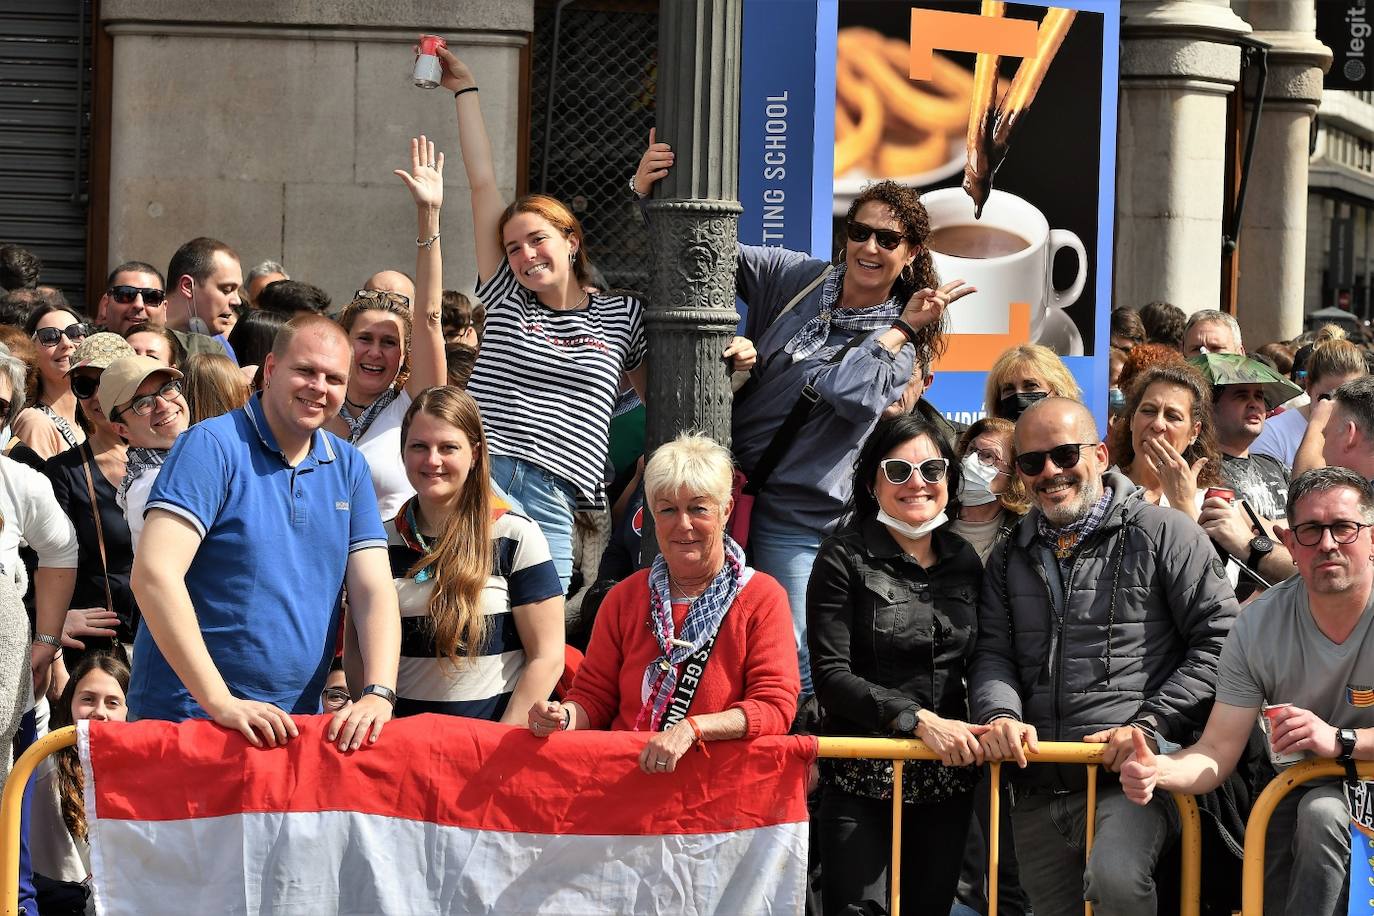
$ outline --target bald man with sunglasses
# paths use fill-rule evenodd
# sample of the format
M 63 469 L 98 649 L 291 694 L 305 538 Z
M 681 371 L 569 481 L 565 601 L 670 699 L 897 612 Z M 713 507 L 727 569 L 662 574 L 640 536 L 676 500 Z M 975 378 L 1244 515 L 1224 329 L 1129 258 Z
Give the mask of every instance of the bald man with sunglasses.
M 1037 916 L 1077 916 L 1088 899 L 1101 916 L 1153 916 L 1158 910 L 1153 871 L 1160 853 L 1179 832 L 1178 814 L 1167 796 L 1145 807 L 1131 804 L 1114 776 L 1131 755 L 1137 730 L 1164 747 L 1190 744 L 1201 730 L 1211 709 L 1221 647 L 1239 608 L 1224 567 L 1202 530 L 1182 513 L 1152 505 L 1126 476 L 1108 469 L 1107 450 L 1086 407 L 1074 400 L 1049 397 L 1029 407 L 1016 423 L 1014 466 L 1034 506 L 990 556 L 979 609 L 979 634 L 970 677 L 972 720 L 993 726 L 980 740 L 987 759 L 1026 762 L 1025 750 L 1038 750 L 1038 740 L 1104 742 L 1104 775 L 1099 781 L 1095 842 L 1086 867 L 1083 856 L 1086 808 L 1085 767 L 1038 764 L 1019 773 L 1012 822 L 1021 878 Z

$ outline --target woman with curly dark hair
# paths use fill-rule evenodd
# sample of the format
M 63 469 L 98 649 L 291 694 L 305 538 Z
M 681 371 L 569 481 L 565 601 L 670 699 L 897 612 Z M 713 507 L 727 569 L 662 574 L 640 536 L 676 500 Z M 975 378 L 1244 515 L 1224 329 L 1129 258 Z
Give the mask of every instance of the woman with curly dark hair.
M 1210 486 L 1224 486 L 1221 475 L 1222 461 L 1214 430 L 1210 385 L 1188 365 L 1158 365 L 1140 374 L 1128 389 L 1124 415 L 1111 431 L 1108 450 L 1119 469 L 1145 491 L 1145 498 L 1160 505 L 1178 509 L 1196 521 L 1205 489 Z
M 821 541 L 835 529 L 851 494 L 853 458 L 888 406 L 901 397 L 916 364 L 929 367 L 943 350 L 943 312 L 949 304 L 976 290 L 957 280 L 941 285 L 925 243 L 930 233 L 929 217 L 916 190 L 887 180 L 870 184 L 852 202 L 845 219 L 846 244 L 837 264 L 778 247 L 738 245 L 736 293 L 748 307 L 744 335 L 755 342 L 758 356 L 750 381 L 735 395 L 732 432 L 734 454 L 754 493 L 764 493 L 752 513 L 749 545 L 757 568 L 775 577 L 788 592 L 798 643 L 804 695 L 812 693 L 805 637 L 806 585 Z M 667 174 L 673 157 L 666 143 L 651 143 L 632 181 L 637 195 L 646 196 L 653 183 Z

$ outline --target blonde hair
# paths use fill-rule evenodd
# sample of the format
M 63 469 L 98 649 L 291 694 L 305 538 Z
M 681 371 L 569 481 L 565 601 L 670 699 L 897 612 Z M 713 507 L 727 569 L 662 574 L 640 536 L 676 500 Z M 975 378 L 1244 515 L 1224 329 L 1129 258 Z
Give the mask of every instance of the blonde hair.
M 244 406 L 249 396 L 249 385 L 238 366 L 225 355 L 213 353 L 195 353 L 186 358 L 185 365 L 185 396 L 189 413 L 189 423 L 193 425 L 207 419 L 219 416 Z
M 1058 355 L 1052 350 L 1039 344 L 1025 344 L 1007 350 L 1000 356 L 989 371 L 985 389 L 985 408 L 992 413 L 1001 397 L 1000 388 L 1018 368 L 1027 368 L 1047 386 L 1049 396 L 1066 398 L 1082 401 L 1082 393 L 1071 373 Z
M 687 431 L 661 446 L 653 452 L 644 469 L 645 504 L 651 506 L 656 499 L 684 488 L 705 496 L 716 503 L 723 514 L 730 501 L 734 470 L 730 452 L 718 443 L 701 433 Z
M 468 662 L 475 658 L 486 639 L 486 618 L 480 600 L 493 569 L 492 514 L 487 445 L 477 404 L 470 395 L 456 388 L 441 385 L 423 391 L 406 410 L 401 427 L 401 447 L 404 452 L 413 420 L 421 412 L 456 428 L 468 439 L 473 459 L 464 485 L 434 547 L 407 573 L 412 578 L 425 568 L 433 571 L 434 583 L 429 602 L 429 612 L 437 655 L 458 665 L 460 650 Z
M 1319 332 L 1307 363 L 1307 384 L 1309 388 L 1324 378 L 1339 375 L 1366 375 L 1367 366 L 1360 348 L 1346 338 L 1344 330 L 1328 325 Z

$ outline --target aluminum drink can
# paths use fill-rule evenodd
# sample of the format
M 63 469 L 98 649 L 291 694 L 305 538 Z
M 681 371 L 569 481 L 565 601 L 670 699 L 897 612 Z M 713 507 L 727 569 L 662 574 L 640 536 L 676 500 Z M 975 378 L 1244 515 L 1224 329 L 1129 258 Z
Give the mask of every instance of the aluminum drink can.
M 413 78 L 415 86 L 425 89 L 432 89 L 440 87 L 443 73 L 442 66 L 437 56 L 437 49 L 447 48 L 446 40 L 441 37 L 432 35 L 423 35 L 420 40 L 419 51 L 414 67 Z
M 1204 499 L 1216 497 L 1224 499 L 1230 503 L 1234 503 L 1236 498 L 1236 494 L 1234 489 L 1226 487 L 1214 487 L 1207 488 L 1204 495 Z
M 1280 710 L 1290 707 L 1291 703 L 1267 704 L 1262 709 L 1261 725 L 1266 737 L 1271 761 L 1276 768 L 1283 768 L 1305 760 L 1307 756 L 1304 751 L 1292 751 L 1282 754 L 1278 754 L 1274 751 L 1273 742 L 1273 719 Z

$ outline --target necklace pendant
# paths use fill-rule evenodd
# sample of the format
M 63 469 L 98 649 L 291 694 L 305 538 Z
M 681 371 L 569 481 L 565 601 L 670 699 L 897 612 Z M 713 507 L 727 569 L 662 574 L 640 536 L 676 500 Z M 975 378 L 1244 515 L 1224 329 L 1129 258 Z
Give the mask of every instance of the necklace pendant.
M 660 669 L 665 673 L 670 671 L 672 667 L 671 663 L 665 658 L 661 658 L 658 662 Z

